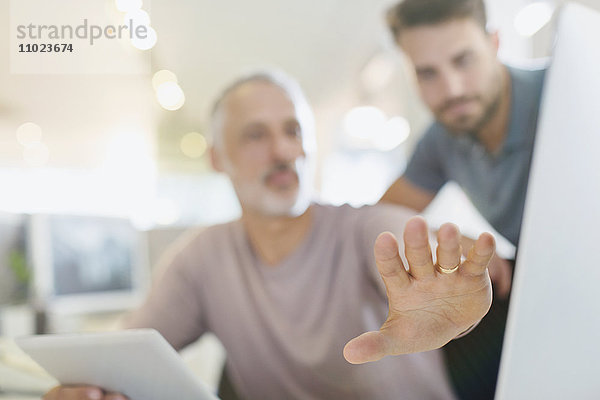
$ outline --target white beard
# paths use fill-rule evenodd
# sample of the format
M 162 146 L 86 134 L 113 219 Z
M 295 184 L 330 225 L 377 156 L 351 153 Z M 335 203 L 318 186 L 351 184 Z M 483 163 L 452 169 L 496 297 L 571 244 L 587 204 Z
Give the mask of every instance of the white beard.
M 225 171 L 229 176 L 233 184 L 239 200 L 243 208 L 251 209 L 267 216 L 286 216 L 295 217 L 304 213 L 309 206 L 312 198 L 312 175 L 305 159 L 296 160 L 294 171 L 298 174 L 298 187 L 292 192 L 284 194 L 280 194 L 268 188 L 262 181 L 244 182 L 236 182 L 231 164 L 227 162 L 224 166 Z

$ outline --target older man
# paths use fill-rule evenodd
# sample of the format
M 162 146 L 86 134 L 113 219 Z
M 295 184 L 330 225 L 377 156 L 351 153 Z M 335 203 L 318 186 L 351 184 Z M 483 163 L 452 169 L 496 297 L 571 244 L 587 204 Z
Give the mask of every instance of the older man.
M 157 329 L 178 350 L 207 332 L 214 332 L 227 349 L 227 371 L 237 392 L 245 399 L 453 399 L 438 352 L 433 351 L 472 327 L 488 310 L 491 300 L 491 286 L 486 266 L 494 251 L 494 239 L 488 234 L 482 234 L 462 264 L 458 229 L 449 223 L 439 230 L 436 264 L 432 260 L 426 223 L 406 209 L 389 206 L 366 207 L 359 209 L 311 204 L 307 185 L 312 137 L 309 109 L 297 85 L 285 78 L 271 74 L 256 74 L 234 82 L 217 101 L 213 114 L 214 146 L 212 153 L 213 166 L 230 177 L 243 210 L 239 220 L 190 234 L 177 248 L 142 308 L 132 315 L 127 327 L 151 327 Z M 62 388 L 54 388 L 45 399 L 100 397 L 105 395 L 97 388 Z M 403 234 L 402 250 L 409 264 L 403 264 L 395 237 L 387 229 Z M 118 398 L 115 393 L 104 398 Z

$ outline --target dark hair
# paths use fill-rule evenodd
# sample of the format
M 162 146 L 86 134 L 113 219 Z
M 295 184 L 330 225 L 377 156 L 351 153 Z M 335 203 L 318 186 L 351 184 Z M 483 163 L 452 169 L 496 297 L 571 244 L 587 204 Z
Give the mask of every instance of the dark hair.
M 387 22 L 395 41 L 398 41 L 401 31 L 405 29 L 418 26 L 442 23 L 452 19 L 465 18 L 473 18 L 485 31 L 487 22 L 484 1 L 482 0 L 403 0 L 387 10 Z

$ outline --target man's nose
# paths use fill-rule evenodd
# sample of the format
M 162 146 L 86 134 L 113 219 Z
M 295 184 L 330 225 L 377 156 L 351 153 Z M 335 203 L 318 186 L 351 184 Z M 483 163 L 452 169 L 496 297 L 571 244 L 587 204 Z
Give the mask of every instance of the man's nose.
M 464 85 L 462 77 L 459 73 L 451 71 L 444 74 L 443 78 L 443 88 L 445 97 L 450 99 L 460 97 L 464 95 Z
M 279 135 L 273 139 L 272 148 L 272 153 L 274 158 L 278 161 L 284 161 L 286 162 L 294 160 L 303 154 L 302 144 L 301 141 L 288 135 Z

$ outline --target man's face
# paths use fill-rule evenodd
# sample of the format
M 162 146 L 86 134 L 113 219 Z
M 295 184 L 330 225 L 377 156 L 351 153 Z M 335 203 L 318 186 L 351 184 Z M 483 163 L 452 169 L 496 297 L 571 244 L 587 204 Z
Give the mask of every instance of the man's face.
M 301 126 L 298 120 L 295 106 L 283 89 L 271 83 L 259 81 L 252 81 L 244 84 L 228 96 L 223 105 L 223 147 L 216 155 L 220 161 L 221 169 L 229 175 L 243 208 L 265 215 L 279 216 L 301 214 L 308 205 L 305 186 L 309 187 Z
M 498 48 L 497 36 L 488 34 L 471 18 L 452 20 L 438 24 L 426 25 L 405 29 L 400 34 L 400 46 L 412 62 L 422 98 L 437 119 L 441 123 L 452 133 L 476 132 L 486 123 L 496 110 L 500 101 L 502 86 L 501 65 L 496 57 Z

